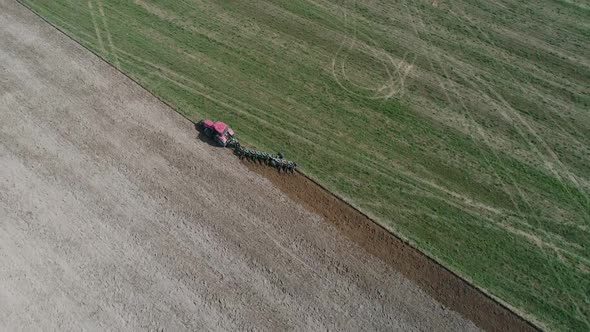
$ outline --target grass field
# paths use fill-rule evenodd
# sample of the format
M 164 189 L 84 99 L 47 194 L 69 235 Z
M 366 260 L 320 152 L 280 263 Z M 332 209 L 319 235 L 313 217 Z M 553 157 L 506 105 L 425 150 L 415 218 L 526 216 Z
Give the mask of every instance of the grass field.
M 458 273 L 519 310 L 523 315 L 552 330 L 590 330 L 590 42 L 590 6 L 579 0 L 506 1 L 408 1 L 296 0 L 207 1 L 23 0 L 28 6 L 138 81 L 189 118 L 211 117 L 228 121 L 246 144 L 271 151 L 282 150 L 312 177 Z

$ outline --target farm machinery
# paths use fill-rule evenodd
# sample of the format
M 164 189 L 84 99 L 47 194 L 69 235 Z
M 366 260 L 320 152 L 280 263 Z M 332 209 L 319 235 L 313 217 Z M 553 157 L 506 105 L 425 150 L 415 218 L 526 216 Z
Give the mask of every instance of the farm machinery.
M 212 140 L 218 145 L 222 147 L 227 147 L 233 149 L 235 154 L 241 159 L 245 159 L 265 164 L 276 168 L 280 171 L 294 173 L 297 165 L 294 161 L 285 160 L 283 154 L 279 152 L 275 154 L 248 148 L 241 145 L 234 132 L 227 124 L 221 121 L 213 121 L 209 119 L 205 119 L 197 122 L 197 128 L 207 137 Z

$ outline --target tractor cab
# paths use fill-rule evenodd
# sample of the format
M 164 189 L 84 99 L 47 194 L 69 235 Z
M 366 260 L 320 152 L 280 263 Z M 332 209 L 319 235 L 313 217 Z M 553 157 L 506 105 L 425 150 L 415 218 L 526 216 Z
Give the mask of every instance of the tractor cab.
M 234 137 L 234 132 L 228 125 L 221 121 L 214 121 L 206 119 L 199 122 L 198 124 L 204 135 L 214 140 L 218 144 L 223 147 L 227 146 L 229 139 Z
M 218 121 L 214 123 L 213 124 L 213 128 L 218 135 L 225 136 L 229 128 L 229 126 L 223 122 L 219 121 Z

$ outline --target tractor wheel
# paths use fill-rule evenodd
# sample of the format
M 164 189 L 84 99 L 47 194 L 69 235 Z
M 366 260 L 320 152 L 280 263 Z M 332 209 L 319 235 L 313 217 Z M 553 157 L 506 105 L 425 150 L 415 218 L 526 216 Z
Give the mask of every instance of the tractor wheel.
M 225 147 L 225 144 L 224 143 L 220 138 L 216 137 L 215 139 L 216 143 L 222 147 Z
M 212 136 L 212 130 L 210 128 L 206 127 L 203 130 L 203 134 L 204 132 L 205 136 L 210 137 Z

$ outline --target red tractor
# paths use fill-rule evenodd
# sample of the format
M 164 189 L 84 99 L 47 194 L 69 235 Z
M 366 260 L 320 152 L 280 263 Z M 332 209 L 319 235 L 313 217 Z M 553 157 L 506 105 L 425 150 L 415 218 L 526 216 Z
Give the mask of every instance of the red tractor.
M 214 121 L 207 119 L 203 119 L 197 124 L 201 132 L 206 136 L 213 140 L 222 147 L 226 147 L 234 138 L 234 131 L 225 123 L 221 121 Z
M 233 149 L 236 155 L 243 159 L 266 164 L 274 167 L 280 171 L 293 173 L 296 169 L 297 165 L 295 162 L 283 159 L 282 153 L 274 154 L 248 148 L 241 145 L 234 135 L 234 131 L 225 123 L 221 121 L 214 121 L 207 119 L 203 119 L 197 123 L 196 127 L 202 134 L 213 140 L 222 147 L 227 147 Z

